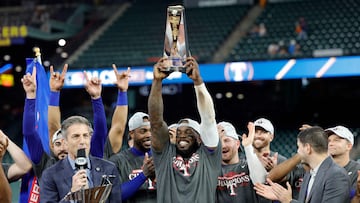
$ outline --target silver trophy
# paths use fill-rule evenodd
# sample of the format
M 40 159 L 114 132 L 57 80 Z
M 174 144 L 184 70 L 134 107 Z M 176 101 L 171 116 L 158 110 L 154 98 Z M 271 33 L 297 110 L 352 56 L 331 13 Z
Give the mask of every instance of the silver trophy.
M 186 69 L 185 64 L 188 53 L 186 33 L 185 14 L 184 6 L 179 5 L 174 6 L 168 6 L 167 11 L 167 15 L 165 35 L 164 46 L 164 56 L 167 57 L 166 67 L 168 72 L 172 72 L 176 71 L 185 73 Z
M 69 193 L 59 202 L 68 202 L 89 203 L 105 203 L 109 196 L 111 192 L 112 188 L 112 184 L 110 180 L 110 179 L 116 177 L 113 175 L 103 175 L 101 185 L 96 187 L 86 189 L 82 189 L 78 191 L 70 193 Z
M 79 190 L 79 191 L 67 194 L 60 202 L 65 202 L 70 201 L 85 203 L 105 203 L 110 194 L 112 187 L 112 185 L 110 184 L 108 185 L 100 186 L 92 188 Z

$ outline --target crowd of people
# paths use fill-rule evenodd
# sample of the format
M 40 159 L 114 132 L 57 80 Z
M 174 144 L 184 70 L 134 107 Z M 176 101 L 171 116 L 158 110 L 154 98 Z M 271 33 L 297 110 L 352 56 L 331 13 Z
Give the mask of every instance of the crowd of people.
M 187 57 L 185 65 L 187 77 L 193 81 L 196 103 L 200 121 L 190 118 L 179 118 L 179 122 L 169 125 L 163 115 L 165 108 L 162 93 L 163 80 L 168 77 L 166 58 L 160 59 L 153 67 L 153 79 L 150 94 L 148 98 L 148 112 L 136 112 L 128 119 L 127 93 L 131 71 L 117 72 L 117 66 L 113 66 L 118 91 L 117 104 L 112 116 L 111 128 L 107 129 L 105 112 L 101 97 L 102 87 L 101 81 L 98 77 L 89 78 L 84 71 L 85 83 L 84 87 L 90 96 L 93 108 L 93 125 L 85 116 L 73 115 L 61 121 L 60 93 L 63 86 L 68 67 L 64 66 L 61 72 L 56 72 L 51 66 L 49 79 L 50 93 L 48 116 L 49 142 L 51 153 L 47 153 L 43 147 L 35 125 L 36 114 L 35 109 L 36 93 L 39 88 L 36 79 L 36 67 L 21 79 L 26 96 L 23 119 L 23 134 L 29 150 L 29 157 L 0 130 L 0 160 L 7 149 L 16 163 L 9 165 L 2 163 L 0 171 L 0 202 L 11 202 L 11 193 L 9 182 L 17 180 L 29 171 L 33 171 L 37 179 L 40 192 L 38 202 L 66 202 L 69 195 L 103 185 L 105 179 L 112 187 L 108 194 L 107 202 L 259 202 L 309 202 L 313 203 L 326 202 L 358 202 L 360 197 L 360 163 L 350 159 L 350 152 L 354 143 L 354 136 L 348 128 L 341 126 L 324 129 L 318 126 L 302 125 L 297 138 L 297 153 L 289 158 L 271 150 L 271 143 L 275 135 L 274 127 L 270 120 L 261 117 L 247 124 L 247 133 L 239 136 L 233 124 L 227 121 L 217 121 L 213 100 L 202 78 L 197 61 L 192 57 Z M 129 149 L 122 148 L 126 126 L 128 131 Z

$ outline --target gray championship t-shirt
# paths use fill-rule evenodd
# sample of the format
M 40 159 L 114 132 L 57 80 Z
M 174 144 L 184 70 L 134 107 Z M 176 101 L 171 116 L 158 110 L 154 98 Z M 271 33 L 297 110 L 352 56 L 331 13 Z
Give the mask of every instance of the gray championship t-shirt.
M 42 156 L 41 157 L 40 162 L 36 164 L 33 164 L 33 168 L 36 178 L 37 176 L 38 182 L 39 184 L 42 176 L 43 171 L 56 163 L 58 160 L 53 156 L 48 155 L 46 152 L 43 152 Z M 53 155 L 52 152 L 51 155 Z
M 119 172 L 120 178 L 120 182 L 123 183 L 133 179 L 139 175 L 142 171 L 143 159 L 144 161 L 144 156 L 131 151 L 131 148 L 121 151 L 113 156 L 111 156 L 109 160 L 115 164 Z M 155 180 L 148 178 L 145 182 L 132 197 L 127 200 L 122 202 L 129 202 L 127 203 L 135 202 L 148 203 L 152 203 L 156 202 L 156 191 Z
M 350 180 L 351 189 L 356 191 L 357 184 L 357 180 L 358 176 L 357 171 L 360 170 L 360 163 L 357 162 L 353 160 L 350 160 L 349 162 L 344 168 L 349 176 Z
M 294 199 L 298 199 L 299 194 L 300 190 L 303 180 L 303 178 L 306 172 L 302 165 L 303 164 L 297 164 L 295 168 L 290 172 L 289 176 L 288 181 L 292 188 L 292 198 Z
M 285 161 L 286 160 L 288 159 L 284 156 L 280 154 L 278 154 L 277 163 L 278 164 L 279 164 Z M 277 202 L 275 201 L 269 200 L 261 196 L 259 196 L 259 202 L 262 203 L 266 203 Z M 276 152 L 271 151 L 270 154 L 271 157 L 273 157 Z M 282 185 L 286 187 L 286 183 L 282 183 L 284 184 Z
M 104 159 L 108 159 L 115 154 L 119 153 L 121 151 L 117 152 L 113 153 L 115 152 L 113 152 L 111 144 L 108 136 L 107 136 L 104 147 L 104 153 L 103 157 Z
M 254 186 L 250 178 L 249 170 L 248 165 L 246 159 L 241 158 L 239 163 L 227 165 L 222 165 L 222 170 L 221 174 L 218 178 L 217 195 L 217 203 L 229 203 L 233 202 L 242 203 L 256 203 L 259 201 L 255 191 L 253 188 Z
M 216 196 L 217 177 L 219 176 L 221 169 L 221 143 L 219 142 L 218 147 L 214 150 L 210 150 L 202 144 L 196 152 L 188 159 L 184 159 L 180 156 L 176 154 L 176 145 L 168 143 L 164 147 L 162 152 L 153 152 L 157 183 L 157 195 L 158 203 L 194 203 L 192 202 L 201 203 L 211 203 L 215 202 Z

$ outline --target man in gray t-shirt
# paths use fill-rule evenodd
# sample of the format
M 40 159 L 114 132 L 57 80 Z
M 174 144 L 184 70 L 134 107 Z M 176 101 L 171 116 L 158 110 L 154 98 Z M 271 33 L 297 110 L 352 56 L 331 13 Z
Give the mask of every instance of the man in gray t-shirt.
M 110 157 L 109 160 L 114 163 L 117 167 L 120 177 L 122 193 L 122 202 L 125 203 L 139 202 L 144 203 L 152 203 L 156 202 L 155 171 L 150 149 L 151 147 L 151 138 L 149 117 L 148 114 L 141 112 L 136 112 L 129 120 L 128 124 L 129 128 L 129 135 L 134 141 L 134 146 L 122 151 Z
M 253 145 L 255 152 L 256 153 L 266 169 L 269 173 L 272 169 L 272 168 L 286 160 L 287 158 L 277 152 L 272 151 L 270 145 L 273 140 L 275 136 L 274 126 L 273 125 L 271 121 L 265 118 L 259 118 L 254 122 L 255 126 L 255 135 Z M 273 202 L 273 201 L 266 199 L 260 196 L 260 203 L 269 203 Z
M 188 158 L 184 158 L 181 156 L 176 154 L 176 148 L 174 144 L 167 143 L 163 151 L 159 153 L 157 152 L 153 154 L 156 171 L 158 190 L 158 202 L 178 202 L 182 200 L 185 202 L 215 202 L 215 189 L 217 183 L 218 169 L 220 165 L 219 160 L 221 159 L 220 155 L 221 150 L 216 148 L 216 151 L 209 151 L 203 144 Z
M 199 68 L 197 63 L 194 58 L 188 57 L 185 64 L 186 70 L 186 75 L 193 81 L 197 100 L 197 105 L 201 120 L 201 124 L 191 119 L 182 119 L 178 122 L 178 126 L 176 132 L 176 143 L 171 145 L 169 136 L 168 127 L 163 118 L 162 81 L 170 74 L 167 70 L 165 57 L 161 59 L 154 66 L 154 77 L 148 102 L 148 108 L 150 119 L 152 138 L 151 142 L 155 167 L 157 186 L 157 202 L 202 202 L 207 203 L 215 202 L 215 195 L 217 182 L 217 178 L 221 170 L 221 146 L 217 132 L 214 105 L 211 97 L 200 75 Z
M 255 153 L 252 145 L 254 137 L 255 131 L 254 123 L 249 122 L 248 127 L 249 132 L 247 136 L 243 134 L 241 144 L 237 133 L 234 126 L 230 123 L 225 121 L 218 123 L 218 133 L 219 133 L 222 145 L 222 171 L 218 178 L 217 195 L 217 202 L 221 203 L 226 202 L 226 203 L 237 202 L 243 203 L 244 202 L 259 203 L 258 194 L 257 196 L 254 189 L 254 183 L 265 183 L 265 178 L 267 173 L 261 162 Z M 242 143 L 245 155 L 246 156 L 239 156 L 238 150 Z
M 333 159 L 335 163 L 342 167 L 346 170 L 349 177 L 351 186 L 350 196 L 352 199 L 356 192 L 358 174 L 357 171 L 360 170 L 360 164 L 355 161 L 350 159 L 350 152 L 353 147 L 354 143 L 354 136 L 350 130 L 346 127 L 339 125 L 334 127 L 326 129 L 325 131 L 328 136 L 328 152 Z

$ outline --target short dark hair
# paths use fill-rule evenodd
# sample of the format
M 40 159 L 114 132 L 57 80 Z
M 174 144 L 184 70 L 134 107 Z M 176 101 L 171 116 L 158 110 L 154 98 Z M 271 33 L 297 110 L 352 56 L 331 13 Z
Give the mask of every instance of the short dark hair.
M 61 131 L 64 138 L 67 138 L 67 129 L 71 126 L 75 124 L 84 124 L 88 126 L 90 134 L 92 135 L 93 131 L 93 129 L 91 123 L 85 117 L 81 116 L 70 116 L 62 122 L 61 127 Z
M 315 152 L 320 153 L 327 153 L 328 149 L 328 137 L 323 128 L 322 128 L 318 126 L 315 126 L 311 127 L 301 131 L 298 135 L 297 137 L 299 141 L 303 144 L 309 143 L 312 148 L 313 148 Z

